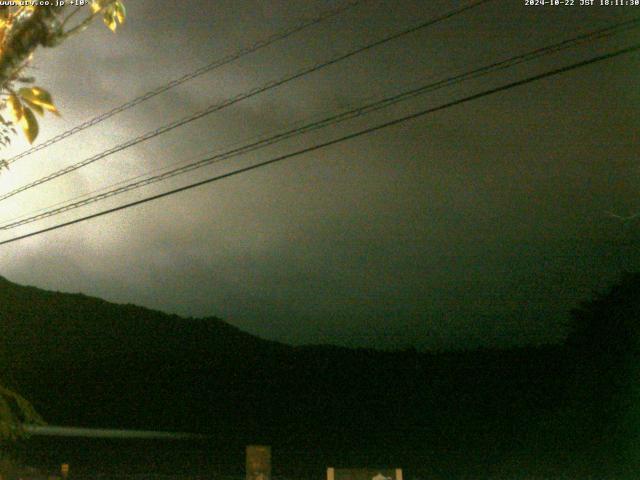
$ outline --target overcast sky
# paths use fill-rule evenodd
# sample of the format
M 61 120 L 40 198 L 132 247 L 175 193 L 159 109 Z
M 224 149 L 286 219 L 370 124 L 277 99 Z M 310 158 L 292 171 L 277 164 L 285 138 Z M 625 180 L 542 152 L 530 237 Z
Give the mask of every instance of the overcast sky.
M 638 156 L 640 54 L 632 54 L 471 102 L 398 126 L 148 204 L 0 248 L 0 274 L 13 281 L 59 291 L 76 292 L 190 316 L 216 316 L 261 337 L 294 343 L 332 343 L 355 346 L 440 348 L 548 342 L 561 338 L 568 310 L 617 278 L 620 270 L 640 267 L 640 221 L 623 223 L 604 214 L 608 210 L 625 216 L 640 211 L 640 160 Z M 443 78 L 640 14 L 640 7 L 525 7 L 522 0 L 498 0 L 243 102 L 3 202 L 1 221 L 170 165 L 199 158 L 371 100 Z M 100 23 L 56 49 L 38 51 L 34 63 L 38 83 L 52 92 L 64 117 L 43 120 L 39 142 L 166 82 L 341 3 L 312 0 L 212 1 L 127 0 L 129 21 L 115 36 Z M 0 177 L 0 189 L 4 192 L 198 110 L 467 3 L 458 1 L 371 0 L 333 19 L 212 72 L 18 162 Z M 64 215 L 0 235 L 4 239 L 243 166 L 413 112 L 639 41 L 633 31 L 428 95 L 375 114 L 299 138 Z M 6 157 L 27 148 L 18 138 Z

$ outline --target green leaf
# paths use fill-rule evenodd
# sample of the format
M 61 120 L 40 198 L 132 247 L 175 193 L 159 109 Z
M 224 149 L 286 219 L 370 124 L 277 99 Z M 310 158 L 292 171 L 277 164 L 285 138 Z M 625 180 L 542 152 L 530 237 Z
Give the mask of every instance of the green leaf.
M 115 32 L 117 28 L 118 24 L 123 24 L 125 20 L 126 16 L 126 10 L 123 3 L 119 0 L 116 0 L 107 6 L 104 10 L 103 17 L 103 21 L 108 28 L 113 32 Z
M 18 123 L 21 119 L 23 115 L 23 111 L 24 109 L 19 99 L 15 94 L 11 94 L 8 98 L 6 104 L 10 118 L 13 123 Z
M 103 21 L 108 28 L 113 32 L 115 32 L 117 27 L 117 25 L 115 13 L 111 7 L 104 12 Z
M 23 115 L 19 123 L 29 143 L 33 143 L 37 137 L 39 132 L 39 128 L 37 120 L 33 112 L 30 108 L 25 107 L 23 111 Z
M 115 13 L 118 20 L 120 24 L 123 24 L 126 18 L 126 9 L 122 1 L 119 0 L 115 2 Z
M 54 104 L 50 93 L 40 87 L 26 87 L 20 89 L 18 92 L 21 97 L 32 106 L 36 105 L 49 111 L 54 114 L 59 115 L 58 111 Z
M 44 108 L 41 106 L 30 101 L 26 99 L 24 99 L 25 104 L 26 104 L 33 110 L 41 116 L 45 115 L 44 114 Z

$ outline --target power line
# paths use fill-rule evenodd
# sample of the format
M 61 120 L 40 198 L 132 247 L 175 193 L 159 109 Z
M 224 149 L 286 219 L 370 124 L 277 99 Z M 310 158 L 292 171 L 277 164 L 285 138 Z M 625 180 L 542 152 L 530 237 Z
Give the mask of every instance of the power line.
M 6 240 L 0 241 L 0 245 L 8 244 L 45 233 L 136 206 L 234 176 L 285 160 L 299 156 L 390 127 L 465 103 L 543 79 L 564 73 L 602 61 L 640 50 L 640 43 L 632 46 L 559 68 L 516 81 L 434 107 L 408 115 L 331 140 L 308 147 L 223 174 L 219 175 L 165 192 L 69 221 Z
M 288 38 L 295 34 L 308 28 L 317 25 L 350 9 L 369 0 L 351 0 L 345 4 L 322 13 L 311 19 L 303 21 L 289 28 L 256 42 L 252 45 L 241 49 L 236 52 L 216 60 L 191 72 L 166 83 L 110 110 L 88 120 L 25 151 L 7 160 L 7 166 L 24 157 L 48 147 L 58 142 L 112 117 L 117 114 L 134 107 L 152 98 L 191 80 L 235 61 L 245 56 L 267 47 L 277 42 Z
M 355 49 L 345 54 L 341 54 L 327 61 L 303 69 L 292 75 L 268 83 L 247 92 L 231 98 L 221 103 L 212 105 L 196 113 L 144 134 L 82 161 L 52 173 L 46 176 L 22 186 L 0 196 L 1 201 L 72 172 L 106 157 L 168 132 L 174 129 L 199 119 L 237 103 L 307 75 L 356 55 L 440 22 L 494 0 L 476 0 L 476 1 L 429 20 L 418 25 L 386 37 L 382 39 Z
M 454 76 L 409 90 L 342 113 L 336 114 L 246 145 L 160 173 L 96 195 L 30 216 L 23 215 L 0 226 L 0 230 L 12 229 L 72 210 L 155 183 L 234 157 L 239 156 L 299 135 L 321 128 L 368 114 L 395 104 L 460 82 L 505 69 L 552 54 L 588 41 L 611 35 L 639 26 L 640 16 L 609 26 L 543 47 Z M 131 180 L 136 180 L 139 176 Z
M 159 174 L 168 170 L 173 169 L 201 160 L 205 155 L 209 156 L 220 151 L 220 148 L 213 149 L 209 148 L 206 153 L 202 153 L 191 155 L 188 159 L 184 159 L 166 166 L 152 169 L 138 174 L 132 177 L 126 178 L 98 188 L 55 203 L 26 212 L 6 220 L 6 222 L 15 222 L 58 207 L 83 199 L 94 196 L 111 189 L 150 176 L 148 175 Z M 235 148 L 248 142 L 252 142 L 270 137 L 272 133 L 268 134 L 262 133 L 263 134 L 253 135 L 247 138 L 230 143 L 226 148 Z M 304 120 L 299 120 L 291 124 L 297 127 L 304 125 Z M 322 115 L 314 115 L 313 118 L 322 118 Z

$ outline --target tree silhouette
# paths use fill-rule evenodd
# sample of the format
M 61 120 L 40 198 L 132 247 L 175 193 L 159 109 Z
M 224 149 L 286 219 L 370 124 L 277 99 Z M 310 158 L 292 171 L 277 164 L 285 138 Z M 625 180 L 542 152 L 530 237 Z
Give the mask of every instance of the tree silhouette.
M 44 423 L 40 415 L 36 412 L 28 401 L 15 392 L 7 388 L 0 386 L 0 442 L 10 440 L 8 441 L 16 440 L 24 434 L 23 425 L 28 424 L 32 425 Z
M 640 273 L 624 273 L 620 281 L 606 292 L 598 295 L 592 300 L 582 303 L 579 308 L 572 311 L 568 343 L 593 356 L 614 356 L 625 355 L 638 350 L 640 337 Z
M 574 367 L 577 390 L 583 393 L 579 397 L 579 406 L 586 415 L 593 432 L 601 437 L 601 451 L 610 458 L 617 457 L 621 478 L 627 478 L 625 472 L 640 467 L 640 387 L 637 382 L 640 377 L 640 273 L 624 273 L 617 284 L 572 312 L 568 345 Z M 635 478 L 637 471 L 628 478 Z

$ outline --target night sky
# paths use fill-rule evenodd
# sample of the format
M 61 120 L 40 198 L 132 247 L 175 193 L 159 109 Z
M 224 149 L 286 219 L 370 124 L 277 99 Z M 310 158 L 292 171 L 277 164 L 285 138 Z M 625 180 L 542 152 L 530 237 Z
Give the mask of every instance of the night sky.
M 341 144 L 92 221 L 0 247 L 0 274 L 15 282 L 58 291 L 77 292 L 189 316 L 217 316 L 242 329 L 262 337 L 292 343 L 324 343 L 375 347 L 462 348 L 479 345 L 535 344 L 561 340 L 568 311 L 617 279 L 620 271 L 640 268 L 640 220 L 623 222 L 604 212 L 628 216 L 640 211 L 640 164 L 638 156 L 640 54 L 635 53 L 503 92 Z M 640 7 L 526 7 L 523 0 L 498 0 L 240 103 L 1 203 L 0 222 L 161 168 L 196 159 L 352 107 L 640 15 Z M 32 74 L 52 93 L 63 117 L 43 120 L 39 142 L 164 83 L 334 6 L 341 2 L 274 0 L 252 1 L 127 0 L 128 22 L 115 36 L 100 23 L 56 49 L 37 51 Z M 0 191 L 6 191 L 220 101 L 468 3 L 456 1 L 372 1 L 181 86 L 16 163 L 0 176 Z M 640 35 L 634 30 L 408 101 L 380 112 L 298 138 L 36 224 L 0 234 L 4 239 L 224 172 L 493 87 L 638 42 Z M 16 138 L 6 158 L 28 147 Z

